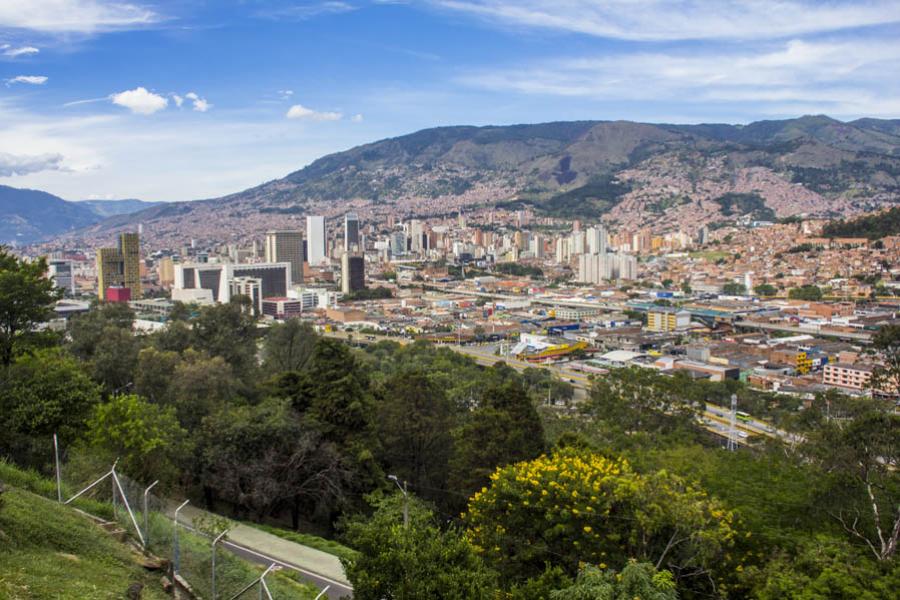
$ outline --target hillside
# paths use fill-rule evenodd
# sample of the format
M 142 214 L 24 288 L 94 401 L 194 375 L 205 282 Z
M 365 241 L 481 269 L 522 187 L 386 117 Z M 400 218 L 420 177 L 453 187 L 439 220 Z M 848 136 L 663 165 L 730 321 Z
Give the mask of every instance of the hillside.
M 88 226 L 110 216 L 130 213 L 147 208 L 156 204 L 137 200 L 114 200 L 71 202 L 42 191 L 10 187 L 0 185 L 0 243 L 15 243 L 26 244 Z
M 688 125 L 646 124 L 622 121 L 586 121 L 486 127 L 440 127 L 368 144 L 324 157 L 284 177 L 223 198 L 158 206 L 132 215 L 112 218 L 84 232 L 89 237 L 144 223 L 158 240 L 182 240 L 186 237 L 229 239 L 239 226 L 250 234 L 297 218 L 308 211 L 338 214 L 351 203 L 358 212 L 428 215 L 453 212 L 462 207 L 504 203 L 532 206 L 539 212 L 562 217 L 603 218 L 618 225 L 695 228 L 705 223 L 737 219 L 744 215 L 722 209 L 743 205 L 718 200 L 731 194 L 757 194 L 764 206 L 753 203 L 755 215 L 789 216 L 803 213 L 822 216 L 847 215 L 875 208 L 900 198 L 900 121 L 865 119 L 845 123 L 822 115 L 779 121 L 762 121 L 743 126 L 722 124 Z
M 125 598 L 128 588 L 135 583 L 143 586 L 141 598 L 151 600 L 169 598 L 160 584 L 159 575 L 142 569 L 131 550 L 74 510 L 24 490 L 10 487 L 2 496 L 0 511 L 0 597 L 17 599 L 74 598 L 86 599 Z

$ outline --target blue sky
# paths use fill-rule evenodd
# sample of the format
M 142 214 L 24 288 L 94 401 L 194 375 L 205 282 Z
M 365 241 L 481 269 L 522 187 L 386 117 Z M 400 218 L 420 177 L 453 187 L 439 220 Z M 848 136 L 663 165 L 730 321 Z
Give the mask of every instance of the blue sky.
M 0 0 L 0 184 L 44 189 L 69 199 L 136 197 L 151 200 L 187 200 L 228 194 L 284 175 L 325 154 L 370 141 L 434 126 L 456 124 L 500 124 L 578 119 L 626 119 L 653 122 L 739 122 L 822 113 L 839 118 L 900 118 L 900 0 L 712 0 L 167 0 Z

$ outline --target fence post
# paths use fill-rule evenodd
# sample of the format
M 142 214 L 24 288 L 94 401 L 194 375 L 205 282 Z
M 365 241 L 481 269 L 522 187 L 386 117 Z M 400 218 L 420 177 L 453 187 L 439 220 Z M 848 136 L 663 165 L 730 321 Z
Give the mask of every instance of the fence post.
M 173 528 L 173 577 L 177 574 L 180 566 L 179 562 L 180 560 L 178 536 L 178 513 L 183 508 L 191 501 L 186 500 L 174 511 Z
M 151 489 L 159 483 L 158 479 L 145 488 L 143 495 L 143 513 L 144 535 L 145 542 L 144 546 L 145 550 L 149 548 L 150 532 L 149 533 L 148 500 L 148 495 Z
M 62 504 L 61 478 L 60 463 L 59 458 L 58 439 L 56 433 L 54 433 L 53 438 L 55 461 L 55 470 L 58 502 Z
M 219 541 L 228 533 L 229 529 L 226 529 L 213 540 L 211 546 L 211 594 L 212 600 L 216 600 L 217 595 L 216 590 L 216 547 Z

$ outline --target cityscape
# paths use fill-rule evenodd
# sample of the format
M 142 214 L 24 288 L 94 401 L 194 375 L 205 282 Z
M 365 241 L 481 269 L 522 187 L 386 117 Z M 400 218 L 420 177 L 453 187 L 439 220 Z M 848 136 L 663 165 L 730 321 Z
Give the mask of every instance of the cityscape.
M 537 600 L 889 600 L 900 590 L 900 140 L 900 4 L 895 0 L 851 1 L 708 2 L 273 0 L 236 1 L 0 0 L 0 435 L 0 599 Z

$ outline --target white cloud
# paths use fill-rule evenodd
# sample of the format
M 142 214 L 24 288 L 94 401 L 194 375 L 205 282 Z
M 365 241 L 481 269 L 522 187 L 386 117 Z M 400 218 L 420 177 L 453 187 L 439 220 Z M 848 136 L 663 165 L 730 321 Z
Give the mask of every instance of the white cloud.
M 45 76 L 23 75 L 18 76 L 14 77 L 7 80 L 7 85 L 9 85 L 17 83 L 21 83 L 33 85 L 43 85 L 49 78 Z
M 103 31 L 145 26 L 159 21 L 161 17 L 151 10 L 132 2 L 121 2 L 106 0 L 3 0 L 0 4 L 0 27 L 31 30 L 48 33 L 80 33 L 87 34 Z
M 31 46 L 13 47 L 8 44 L 3 44 L 0 48 L 4 51 L 1 53 L 5 56 L 16 58 L 15 57 L 31 55 L 39 53 L 39 49 Z
M 897 83 L 886 80 L 883 74 L 900 69 L 900 41 L 892 38 L 861 41 L 790 41 L 757 48 L 742 45 L 740 50 L 711 51 L 701 54 L 694 52 L 608 54 L 593 58 L 573 58 L 550 60 L 524 66 L 474 72 L 462 77 L 463 83 L 491 90 L 566 97 L 581 97 L 599 100 L 612 100 L 709 103 L 714 102 L 755 103 L 758 110 L 767 112 L 767 104 L 779 106 L 779 113 L 807 112 L 810 106 L 819 106 L 817 111 L 835 115 L 900 115 Z M 797 110 L 784 110 L 791 102 L 799 105 Z
M 110 98 L 114 104 L 127 108 L 136 114 L 150 115 L 166 108 L 168 104 L 168 99 L 162 96 L 149 91 L 143 87 L 139 87 L 132 90 L 129 90 L 114 94 Z
M 45 171 L 53 171 L 66 170 L 63 166 L 64 157 L 60 154 L 26 155 L 16 155 L 3 152 L 0 152 L 0 177 L 20 176 Z
M 355 114 L 351 119 L 352 122 L 357 123 L 363 122 L 364 118 L 362 114 Z
M 343 115 L 339 112 L 321 112 L 310 109 L 299 104 L 297 104 L 290 107 L 285 116 L 290 119 L 304 119 L 316 121 L 336 121 L 342 119 Z
M 357 7 L 347 2 L 339 0 L 324 0 L 286 6 L 271 7 L 260 10 L 255 15 L 259 17 L 274 19 L 283 19 L 306 20 L 323 15 L 344 13 L 354 11 Z
M 193 110 L 199 112 L 207 112 L 212 106 L 206 99 L 199 97 L 199 95 L 193 92 L 190 92 L 185 95 L 185 98 L 192 100 Z
M 773 39 L 852 28 L 900 22 L 900 3 L 896 0 L 868 0 L 864 2 L 849 0 L 789 0 L 769 1 L 747 0 L 576 0 L 430 0 L 432 4 L 450 10 L 462 12 L 497 23 L 586 34 L 600 37 L 644 41 L 707 39 Z
M 184 98 L 182 96 L 173 93 L 171 96 L 176 106 L 176 107 L 180 108 L 184 102 Z

